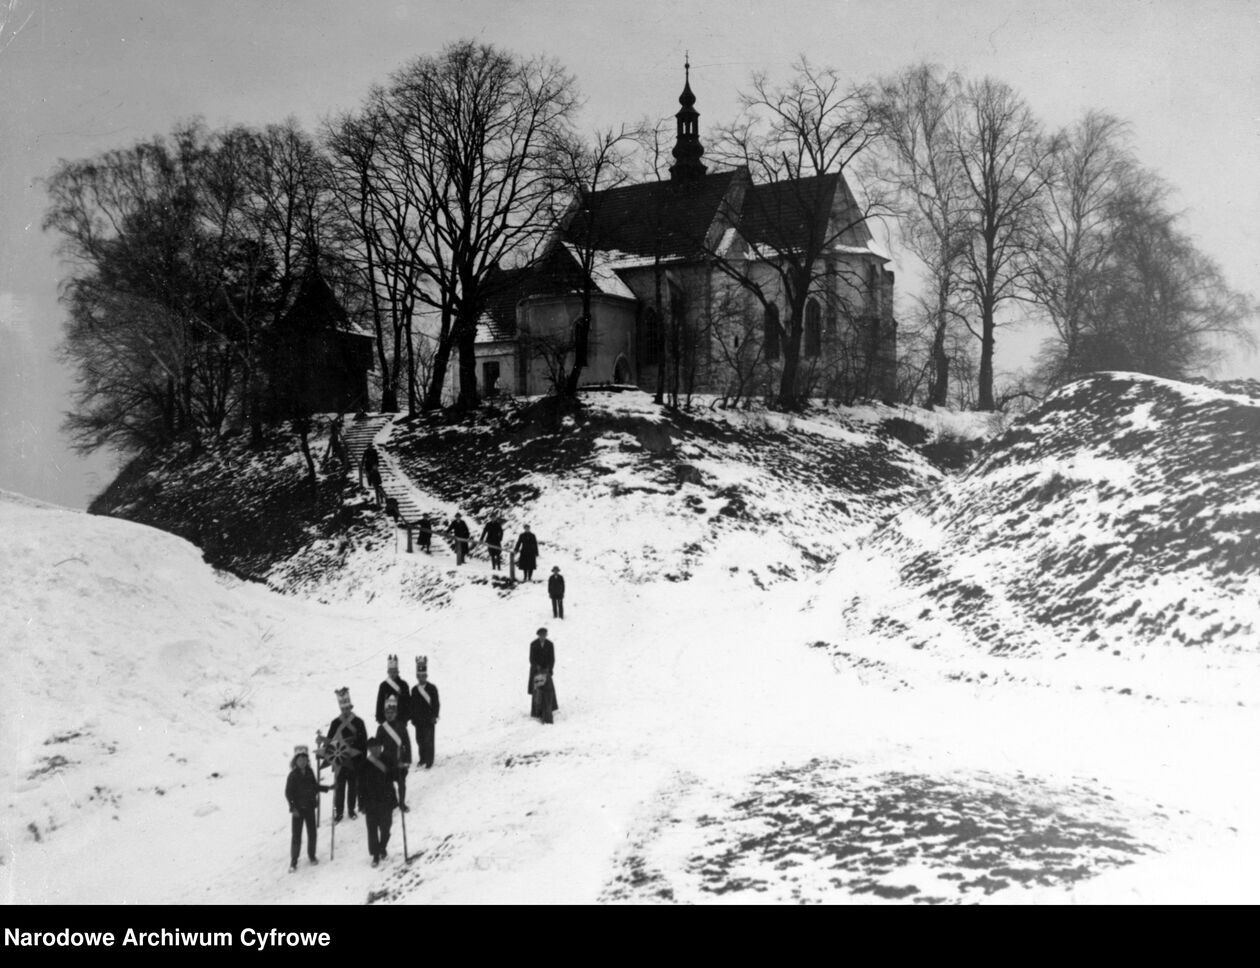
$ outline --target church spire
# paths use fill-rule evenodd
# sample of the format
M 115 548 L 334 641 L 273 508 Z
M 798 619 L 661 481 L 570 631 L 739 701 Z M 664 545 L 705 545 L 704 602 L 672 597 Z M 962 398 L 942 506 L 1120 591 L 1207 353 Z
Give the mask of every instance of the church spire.
M 689 51 L 685 59 L 685 82 L 683 91 L 678 100 L 682 107 L 676 115 L 677 123 L 677 140 L 672 152 L 676 162 L 670 169 L 672 182 L 679 184 L 699 179 L 705 174 L 707 167 L 699 160 L 705 151 L 699 140 L 698 129 L 699 114 L 694 108 L 696 99 L 690 87 L 689 80 Z

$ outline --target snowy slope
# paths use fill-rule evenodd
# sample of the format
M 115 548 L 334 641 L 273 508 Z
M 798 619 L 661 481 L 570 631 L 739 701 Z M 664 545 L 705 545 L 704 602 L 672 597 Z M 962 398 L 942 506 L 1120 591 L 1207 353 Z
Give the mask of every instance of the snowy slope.
M 565 621 L 553 621 L 541 584 L 507 587 L 478 558 L 457 570 L 451 557 L 397 554 L 387 527 L 297 556 L 307 567 L 273 575 L 286 596 L 215 573 L 188 543 L 148 527 L 0 498 L 3 661 L 4 808 L 3 899 L 23 903 L 829 902 L 889 903 L 1194 900 L 1203 895 L 1254 902 L 1260 743 L 1256 706 L 1222 705 L 1211 692 L 1181 704 L 1154 702 L 1022 671 L 1037 655 L 979 652 L 954 628 L 923 648 L 845 618 L 912 618 L 934 601 L 901 581 L 896 547 L 881 558 L 869 552 L 892 532 L 871 530 L 915 495 L 915 480 L 943 493 L 956 486 L 878 430 L 886 414 L 732 415 L 730 436 L 670 424 L 668 450 L 634 400 L 609 393 L 594 444 L 600 470 L 577 460 L 553 468 L 511 457 L 534 490 L 507 511 L 526 515 L 544 543 L 540 577 L 558 562 L 570 579 Z M 338 826 L 334 859 L 326 809 L 317 865 L 288 874 L 288 815 L 281 795 L 293 744 L 310 742 L 337 712 L 333 689 L 346 685 L 366 719 L 391 652 L 411 681 L 412 655 L 426 654 L 443 698 L 436 768 L 411 780 L 406 862 L 397 817 L 387 865 L 370 868 L 362 822 Z M 548 728 L 529 719 L 525 685 L 527 642 L 545 624 L 557 646 L 558 721 Z M 416 487 L 434 507 L 493 508 L 520 475 L 491 475 L 491 485 L 439 481 L 436 469 Z M 1196 674 L 1228 692 L 1237 678 L 1214 658 Z M 721 514 L 719 490 L 738 486 L 743 514 Z M 1087 673 L 1093 650 L 1076 647 L 1059 664 Z M 441 442 L 453 461 L 480 456 L 452 435 Z M 802 466 L 825 451 L 851 459 L 829 469 Z M 997 689 L 966 681 L 981 659 Z M 1145 664 L 1182 672 L 1163 649 Z M 861 494 L 835 485 L 845 479 L 874 481 Z M 309 579 L 316 562 L 336 564 L 318 583 Z M 764 434 L 760 453 L 744 441 Z
M 1066 387 L 999 438 L 965 474 L 948 481 L 874 535 L 854 559 L 842 563 L 826 594 L 843 603 L 847 637 L 883 640 L 885 658 L 923 647 L 947 657 L 1003 656 L 995 675 L 1058 679 L 1172 700 L 1190 696 L 1232 702 L 1253 700 L 1260 655 L 1255 643 L 1260 617 L 1260 387 L 1226 390 L 1128 374 L 1101 374 Z M 972 663 L 966 675 L 995 674 L 994 664 Z

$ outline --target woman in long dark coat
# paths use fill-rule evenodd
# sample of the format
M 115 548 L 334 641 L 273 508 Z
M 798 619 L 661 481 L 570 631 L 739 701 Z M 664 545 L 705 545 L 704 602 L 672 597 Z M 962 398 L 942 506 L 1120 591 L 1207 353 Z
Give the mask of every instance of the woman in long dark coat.
M 541 719 L 545 723 L 552 723 L 552 713 L 558 709 L 553 677 L 555 661 L 555 646 L 547 637 L 547 628 L 540 628 L 537 633 L 537 638 L 530 643 L 530 672 L 527 686 L 527 690 L 531 697 L 531 716 Z
M 539 552 L 537 540 L 527 523 L 523 532 L 519 535 L 514 549 L 517 557 L 517 565 L 521 568 L 525 582 L 532 581 L 532 575 L 536 567 Z

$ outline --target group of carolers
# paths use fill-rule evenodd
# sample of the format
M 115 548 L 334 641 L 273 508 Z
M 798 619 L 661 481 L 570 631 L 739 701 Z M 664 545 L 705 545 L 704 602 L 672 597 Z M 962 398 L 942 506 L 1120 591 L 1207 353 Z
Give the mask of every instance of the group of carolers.
M 407 812 L 406 778 L 414 759 L 407 724 L 413 724 L 416 736 L 417 767 L 432 768 L 435 752 L 435 728 L 441 710 L 437 686 L 428 680 L 426 656 L 416 657 L 416 685 L 410 688 L 399 676 L 397 655 L 388 656 L 387 677 L 379 686 L 376 707 L 377 732 L 369 738 L 365 722 L 354 713 L 348 687 L 336 690 L 340 711 L 326 734 L 317 735 L 317 756 L 335 771 L 335 784 L 321 785 L 310 764 L 309 748 L 296 746 L 285 790 L 292 820 L 290 871 L 295 871 L 301 847 L 302 828 L 306 827 L 309 862 L 316 865 L 316 810 L 319 792 L 334 790 L 334 823 L 340 822 L 347 808 L 351 819 L 357 817 L 356 805 L 366 818 L 368 846 L 374 868 L 387 855 L 394 808 Z

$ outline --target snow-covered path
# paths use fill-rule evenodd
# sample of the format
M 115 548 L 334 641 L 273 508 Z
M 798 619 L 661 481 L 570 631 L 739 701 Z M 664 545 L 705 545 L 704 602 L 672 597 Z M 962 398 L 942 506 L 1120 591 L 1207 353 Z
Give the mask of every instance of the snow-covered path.
M 0 577 L 14 592 L 3 605 L 5 761 L 5 898 L 16 903 L 587 902 L 598 900 L 858 900 L 921 895 L 952 900 L 1064 899 L 1068 880 L 1007 886 L 992 876 L 1032 839 L 1090 873 L 1133 861 L 1080 886 L 1093 899 L 1182 899 L 1208 881 L 1236 901 L 1256 898 L 1245 877 L 1220 873 L 1255 861 L 1258 723 L 1252 707 L 1160 703 L 1091 690 L 951 682 L 940 658 L 845 641 L 852 655 L 872 662 L 842 662 L 808 643 L 844 634 L 816 582 L 783 582 L 764 592 L 733 576 L 728 562 L 709 560 L 686 582 L 622 583 L 589 561 L 568 564 L 567 619 L 553 622 L 543 582 L 501 590 L 480 561 L 457 570 L 446 559 L 400 556 L 389 564 L 421 581 L 439 575 L 450 596 L 443 607 L 407 606 L 385 596 L 367 604 L 318 605 L 213 575 L 189 544 L 152 529 L 7 499 L 0 504 L 8 546 Z M 331 864 L 328 826 L 320 830 L 320 865 L 287 873 L 288 818 L 281 793 L 293 744 L 310 742 L 337 712 L 333 689 L 346 684 L 368 722 L 387 654 L 398 653 L 407 679 L 415 654 L 425 654 L 443 699 L 436 766 L 409 783 L 408 866 L 396 816 L 389 864 L 371 869 L 361 821 L 340 826 Z M 530 720 L 525 689 L 528 642 L 542 624 L 556 643 L 559 714 L 551 727 Z M 980 859 L 938 832 L 953 812 L 973 818 L 987 809 L 995 819 Z M 1156 862 L 1165 875 L 1152 881 L 1135 873 Z

